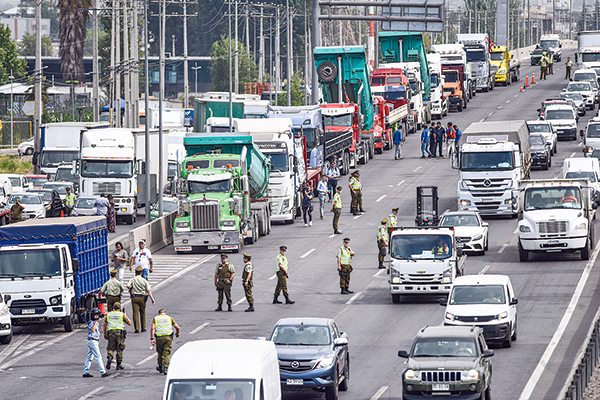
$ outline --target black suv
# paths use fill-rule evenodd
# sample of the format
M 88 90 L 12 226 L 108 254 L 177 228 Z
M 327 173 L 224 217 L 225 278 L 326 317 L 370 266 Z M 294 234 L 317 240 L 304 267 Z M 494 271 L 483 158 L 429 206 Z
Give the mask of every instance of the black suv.
M 488 350 L 481 328 L 474 326 L 426 326 L 419 331 L 413 343 L 410 353 L 400 350 L 398 356 L 407 359 L 405 368 L 402 374 L 403 384 L 403 400 L 430 399 L 434 396 L 449 396 L 453 399 L 468 400 L 491 400 L 492 366 L 490 357 L 494 355 L 493 350 Z

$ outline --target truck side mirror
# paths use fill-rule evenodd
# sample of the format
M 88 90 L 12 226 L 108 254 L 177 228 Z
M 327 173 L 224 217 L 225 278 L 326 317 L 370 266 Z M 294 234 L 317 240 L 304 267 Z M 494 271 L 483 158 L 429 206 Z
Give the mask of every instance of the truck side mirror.
M 463 255 L 463 249 L 464 248 L 460 247 L 456 249 L 457 253 L 457 257 L 462 257 Z
M 77 258 L 73 258 L 72 260 L 72 264 L 73 272 L 77 272 L 79 269 L 79 263 Z

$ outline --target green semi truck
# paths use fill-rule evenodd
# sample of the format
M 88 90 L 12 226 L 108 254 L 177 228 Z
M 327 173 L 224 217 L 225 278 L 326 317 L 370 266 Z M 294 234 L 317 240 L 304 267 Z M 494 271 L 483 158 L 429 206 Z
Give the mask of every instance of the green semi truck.
M 269 182 L 270 160 L 262 154 L 250 135 L 226 133 L 224 134 L 200 135 L 185 138 L 184 145 L 188 155 L 182 163 L 182 170 L 176 184 L 179 201 L 178 208 L 178 215 L 174 222 L 173 238 L 175 250 L 178 254 L 202 250 L 232 251 L 237 253 L 245 243 L 254 243 L 259 237 L 268 234 L 271 229 L 271 204 L 266 196 Z

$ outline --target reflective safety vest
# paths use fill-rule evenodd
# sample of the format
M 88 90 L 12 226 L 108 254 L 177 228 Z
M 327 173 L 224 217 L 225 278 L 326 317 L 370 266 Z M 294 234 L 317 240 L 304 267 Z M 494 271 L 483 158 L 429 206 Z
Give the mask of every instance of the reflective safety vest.
M 108 313 L 107 314 L 106 318 L 107 324 L 107 331 L 114 330 L 124 330 L 125 328 L 124 313 L 120 311 L 112 311 Z
M 545 57 L 543 57 L 540 59 L 540 63 L 541 67 L 546 67 L 547 65 L 547 61 Z
M 445 244 L 441 246 L 434 246 L 432 250 L 432 253 L 435 255 L 441 255 L 448 254 L 448 250 L 449 250 L 448 246 Z
M 336 192 L 334 195 L 333 200 L 335 204 L 334 207 L 336 209 L 341 209 L 342 207 L 341 198 L 340 194 Z
M 392 212 L 388 218 L 387 226 L 388 228 L 392 228 L 396 227 L 397 223 L 397 216 L 393 213 Z
M 572 195 L 568 195 L 570 196 L 564 196 L 561 201 L 562 202 L 569 202 L 576 203 L 578 202 L 576 198 Z
M 361 186 L 360 179 L 353 176 L 352 176 L 349 181 L 350 184 L 353 190 L 360 190 L 361 188 Z
M 72 208 L 73 208 L 75 203 L 76 199 L 75 195 L 72 193 L 68 195 L 67 195 L 65 199 L 65 203 L 67 207 Z
M 352 251 L 350 247 L 346 248 L 343 246 L 341 247 L 340 247 L 338 256 L 339 256 L 341 265 L 349 265 L 351 262 L 351 251 Z
M 377 240 L 382 240 L 387 241 L 388 237 L 387 227 L 383 225 L 381 225 L 378 227 L 377 236 Z
M 155 336 L 167 336 L 173 334 L 173 329 L 172 318 L 167 315 L 159 315 L 154 317 L 155 332 Z
M 281 254 L 278 254 L 276 258 L 277 268 L 277 272 L 281 271 L 279 265 L 281 264 L 283 266 L 283 270 L 286 271 L 288 270 L 288 264 L 287 257 Z
M 218 271 L 217 274 L 219 279 L 228 279 L 231 277 L 231 273 L 229 269 L 229 263 L 224 263 L 226 264 L 219 263 L 217 267 L 218 267 Z

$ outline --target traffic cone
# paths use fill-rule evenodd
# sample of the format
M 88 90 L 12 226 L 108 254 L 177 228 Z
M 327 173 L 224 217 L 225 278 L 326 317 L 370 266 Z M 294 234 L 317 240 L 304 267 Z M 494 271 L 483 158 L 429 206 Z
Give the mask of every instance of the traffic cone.
M 60 217 L 63 218 L 64 216 L 64 210 L 61 210 L 61 212 Z
M 532 73 L 532 77 L 531 84 L 535 84 L 536 83 L 535 80 L 535 75 L 533 71 Z
M 520 87 L 520 92 L 523 92 L 523 86 Z
M 526 76 L 525 84 L 525 88 L 529 87 L 529 83 L 528 74 Z
M 106 313 L 106 303 L 104 302 L 98 302 L 98 307 L 101 313 L 105 315 Z

